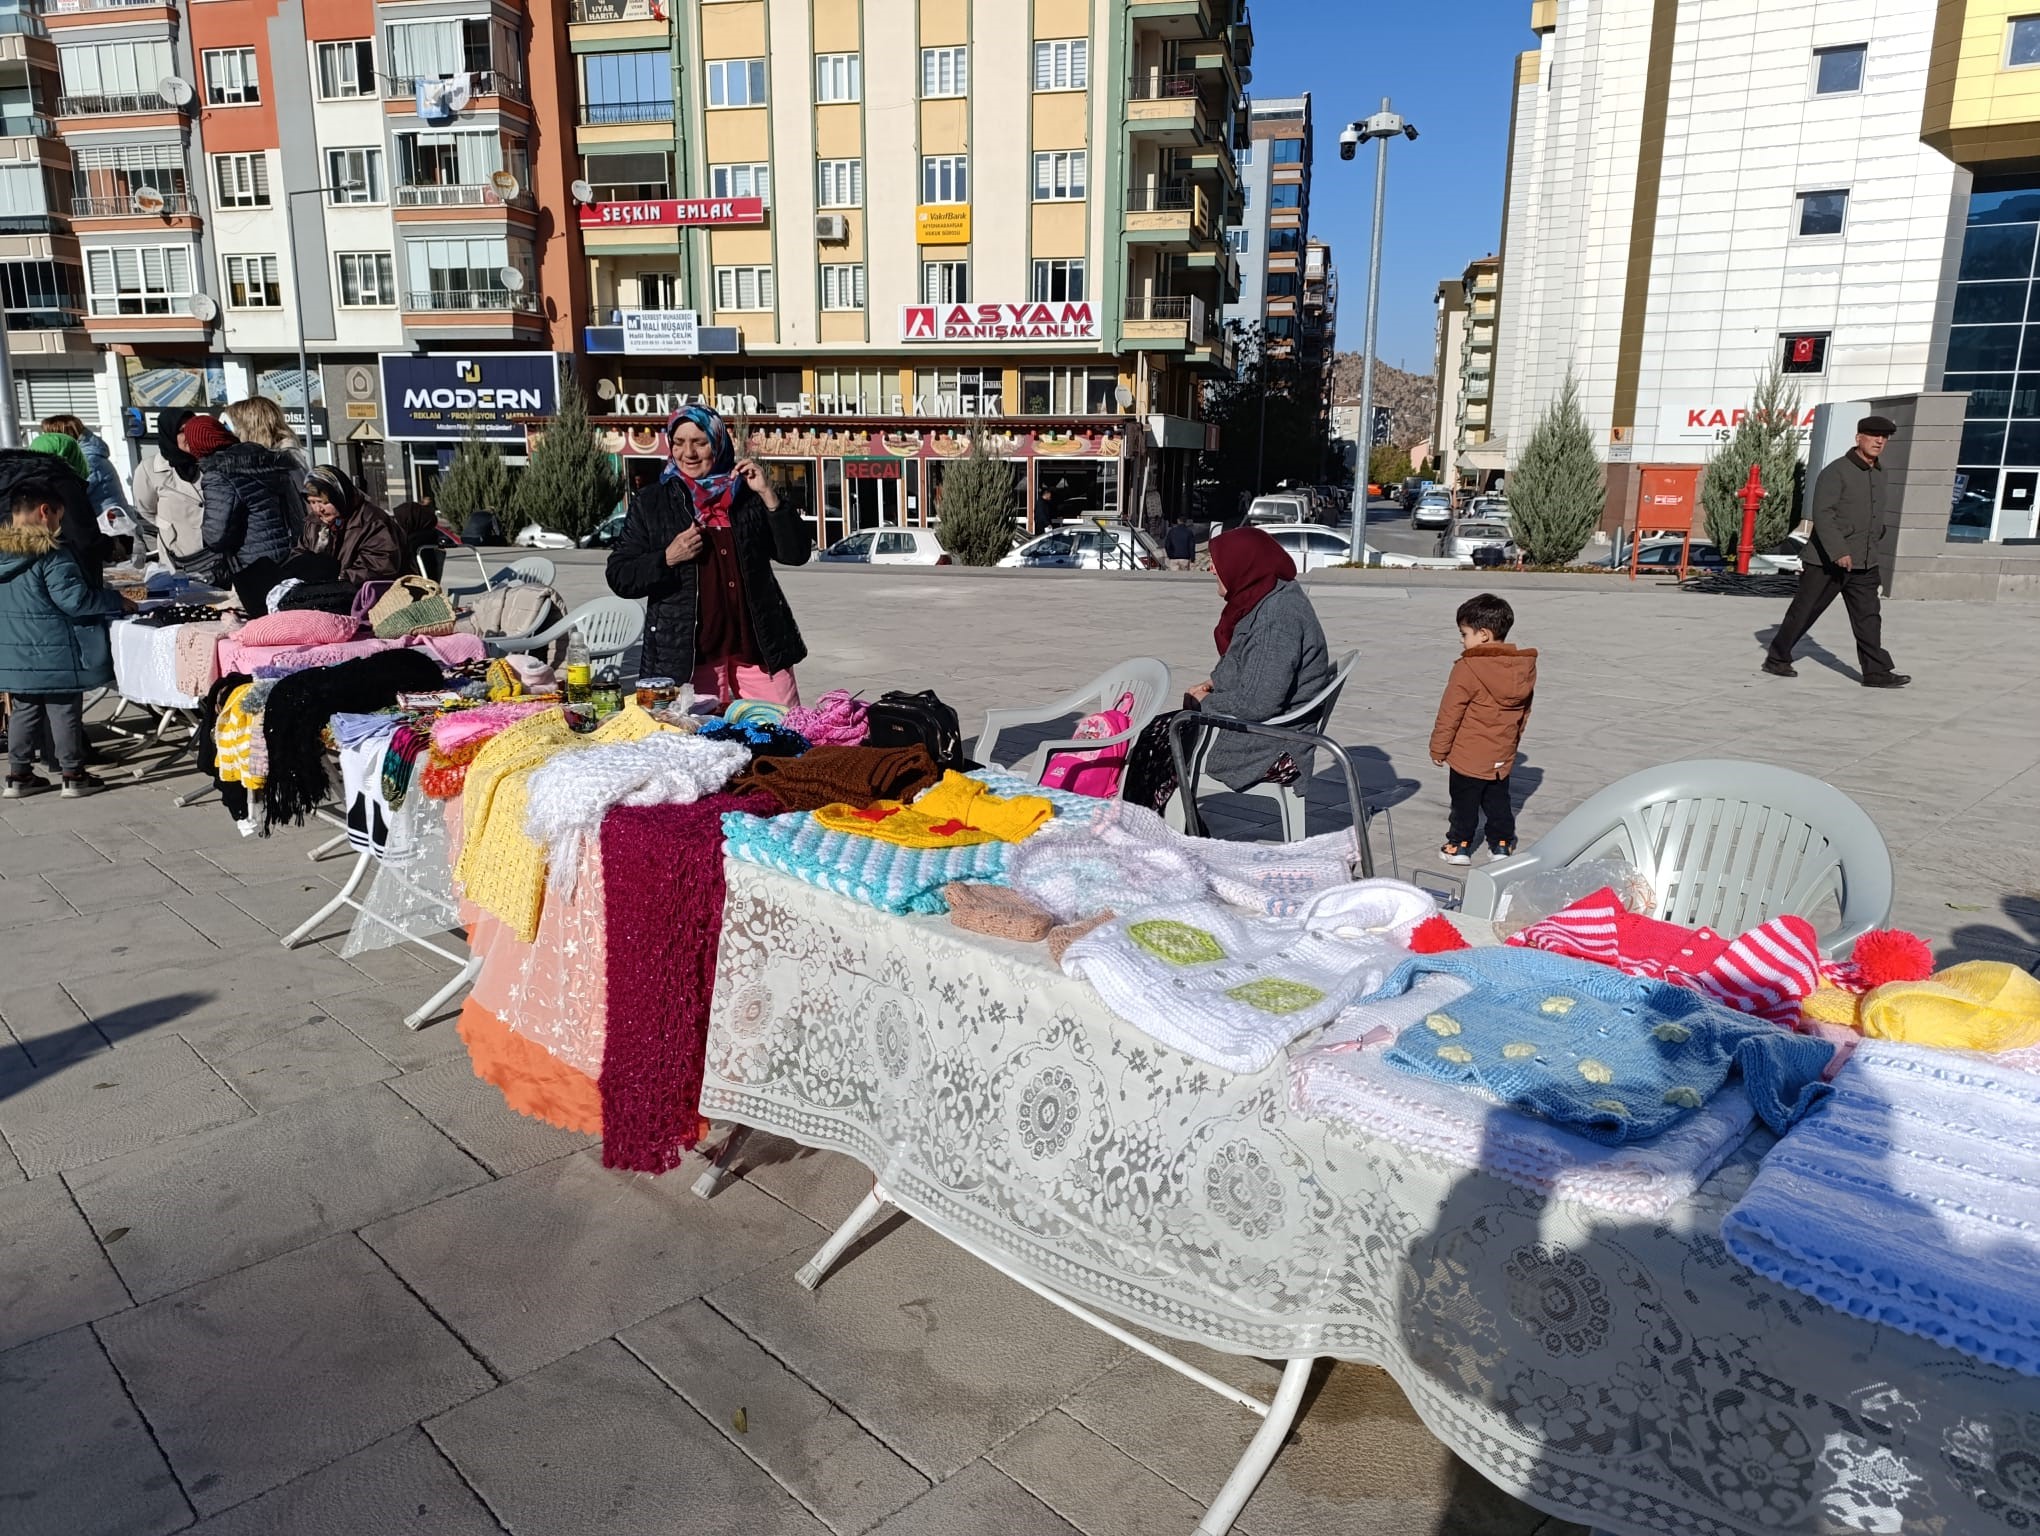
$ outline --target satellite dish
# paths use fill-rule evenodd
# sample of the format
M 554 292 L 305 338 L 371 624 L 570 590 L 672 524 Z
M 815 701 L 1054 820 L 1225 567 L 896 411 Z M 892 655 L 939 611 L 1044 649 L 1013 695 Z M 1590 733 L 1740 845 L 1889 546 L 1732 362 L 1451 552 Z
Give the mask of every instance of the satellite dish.
M 597 379 L 596 392 L 599 398 L 606 401 L 612 400 L 616 397 L 617 389 L 615 381 L 607 377 Z
M 199 293 L 191 296 L 189 300 L 191 314 L 201 322 L 209 323 L 217 317 L 219 310 L 217 302 L 207 294 Z
M 570 183 L 570 195 L 576 203 L 586 205 L 596 202 L 594 191 L 590 182 L 585 179 L 577 179 Z
M 522 270 L 513 266 L 505 266 L 499 270 L 498 276 L 505 290 L 512 293 L 523 292 L 528 282 Z
M 1238 74 L 1242 87 L 1252 84 L 1253 74 L 1251 67 L 1239 67 Z
M 516 177 L 508 171 L 500 170 L 491 174 L 488 182 L 499 198 L 506 203 L 514 200 L 521 194 L 522 188 Z
M 160 215 L 164 212 L 167 204 L 164 194 L 153 186 L 144 185 L 134 188 L 131 194 L 131 208 L 136 214 L 148 216 Z
M 191 83 L 176 75 L 169 75 L 158 81 L 157 94 L 177 107 L 188 106 L 195 99 L 195 90 Z

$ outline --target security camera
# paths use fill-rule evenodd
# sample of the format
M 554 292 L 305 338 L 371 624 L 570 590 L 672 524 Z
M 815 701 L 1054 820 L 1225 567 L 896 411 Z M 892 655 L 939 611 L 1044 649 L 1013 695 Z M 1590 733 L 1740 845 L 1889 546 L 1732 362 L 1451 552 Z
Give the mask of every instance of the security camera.
M 1363 138 L 1363 129 L 1360 123 L 1351 123 L 1341 133 L 1339 142 L 1340 146 L 1340 159 L 1348 161 L 1354 160 L 1357 149 Z
M 1418 130 L 1413 124 L 1405 123 L 1403 130 L 1404 134 L 1409 140 L 1413 141 L 1418 138 Z

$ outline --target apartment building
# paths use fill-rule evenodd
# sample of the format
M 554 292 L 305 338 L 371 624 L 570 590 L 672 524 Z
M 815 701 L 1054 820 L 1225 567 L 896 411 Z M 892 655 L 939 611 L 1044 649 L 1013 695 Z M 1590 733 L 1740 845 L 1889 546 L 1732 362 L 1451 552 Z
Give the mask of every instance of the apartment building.
M 1429 471 L 1431 478 L 1446 486 L 1458 486 L 1457 449 L 1462 430 L 1464 361 L 1468 314 L 1464 278 L 1457 277 L 1439 282 L 1434 300 L 1434 351 L 1432 377 L 1436 382 Z
M 44 200 L 6 222 L 0 274 L 20 410 L 30 420 L 61 404 L 130 450 L 162 406 L 211 406 L 257 391 L 278 399 L 320 458 L 333 458 L 394 496 L 422 490 L 470 424 L 520 447 L 523 433 L 504 413 L 466 408 L 504 358 L 528 357 L 527 371 L 551 380 L 550 353 L 573 351 L 587 281 L 571 222 L 553 219 L 580 167 L 564 125 L 573 106 L 564 15 L 493 0 L 312 0 L 280 9 L 253 1 L 46 0 L 42 12 L 0 16 L 0 154 L 11 198 Z M 410 387 L 442 407 L 394 414 L 382 388 L 388 354 Z
M 942 473 L 978 427 L 1014 468 L 1016 505 L 1035 526 L 1080 513 L 1148 513 L 1185 504 L 1191 465 L 1207 441 L 1195 407 L 1199 379 L 1232 363 L 1219 320 L 1239 281 L 1222 233 L 1239 205 L 1234 151 L 1244 132 L 1241 84 L 1253 37 L 1240 0 L 799 0 L 710 0 L 682 7 L 646 0 L 575 0 L 570 27 L 580 174 L 574 190 L 591 303 L 583 340 L 620 453 L 654 460 L 667 411 L 700 396 L 741 417 L 749 448 L 818 521 L 819 536 L 939 519 Z
M 1238 152 L 1242 200 L 1241 215 L 1227 234 L 1228 243 L 1241 268 L 1240 294 L 1224 311 L 1227 325 L 1263 326 L 1270 361 L 1294 360 L 1303 320 L 1300 312 L 1308 236 L 1313 155 L 1311 96 L 1307 93 L 1295 98 L 1256 99 L 1249 106 L 1247 135 Z

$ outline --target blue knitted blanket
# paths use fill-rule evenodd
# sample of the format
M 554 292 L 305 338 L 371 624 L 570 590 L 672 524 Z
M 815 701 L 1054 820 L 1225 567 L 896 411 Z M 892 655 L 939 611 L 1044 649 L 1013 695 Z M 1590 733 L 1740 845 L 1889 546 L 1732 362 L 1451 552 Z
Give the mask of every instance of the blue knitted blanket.
M 949 910 L 942 889 L 951 882 L 1006 884 L 1008 861 L 1016 845 L 994 842 L 951 848 L 919 849 L 822 827 L 809 812 L 763 818 L 739 813 L 724 813 L 725 854 L 732 858 L 769 868 L 868 906 L 895 913 L 941 914 Z M 970 774 L 1001 796 L 1028 794 L 1048 799 L 1060 815 L 1080 811 L 1087 814 L 1099 804 L 1095 799 L 1041 788 L 997 769 L 981 769 Z
M 1526 948 L 1487 948 L 1412 958 L 1393 974 L 1375 996 L 1398 996 L 1423 974 L 1456 975 L 1473 986 L 1466 996 L 1404 1029 L 1384 1058 L 1403 1071 L 1481 1087 L 1495 1097 L 1610 1146 L 1654 1136 L 1707 1103 L 1733 1070 L 1740 1071 L 1753 1106 L 1767 1125 L 1782 1133 L 1828 1094 L 1821 1077 L 1833 1047 L 1724 1007 L 1696 992 L 1650 978 L 1627 976 L 1610 968 Z
M 1843 1311 L 1914 1334 L 2009 1370 L 2040 1376 L 2040 1108 L 2040 1076 L 1998 1067 L 1988 1059 L 1866 1040 L 1835 1079 L 1833 1098 L 1770 1151 L 1743 1199 L 1724 1221 L 1721 1234 L 1729 1252 L 1755 1272 Z

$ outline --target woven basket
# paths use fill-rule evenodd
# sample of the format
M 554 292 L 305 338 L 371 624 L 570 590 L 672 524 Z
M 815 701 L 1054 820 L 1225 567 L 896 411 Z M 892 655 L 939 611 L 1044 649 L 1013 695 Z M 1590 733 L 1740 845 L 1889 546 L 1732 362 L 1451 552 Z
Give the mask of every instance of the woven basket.
M 394 639 L 409 636 L 445 636 L 455 632 L 455 615 L 452 605 L 438 585 L 422 577 L 406 576 L 398 579 L 370 610 L 368 617 L 373 633 L 379 638 Z

